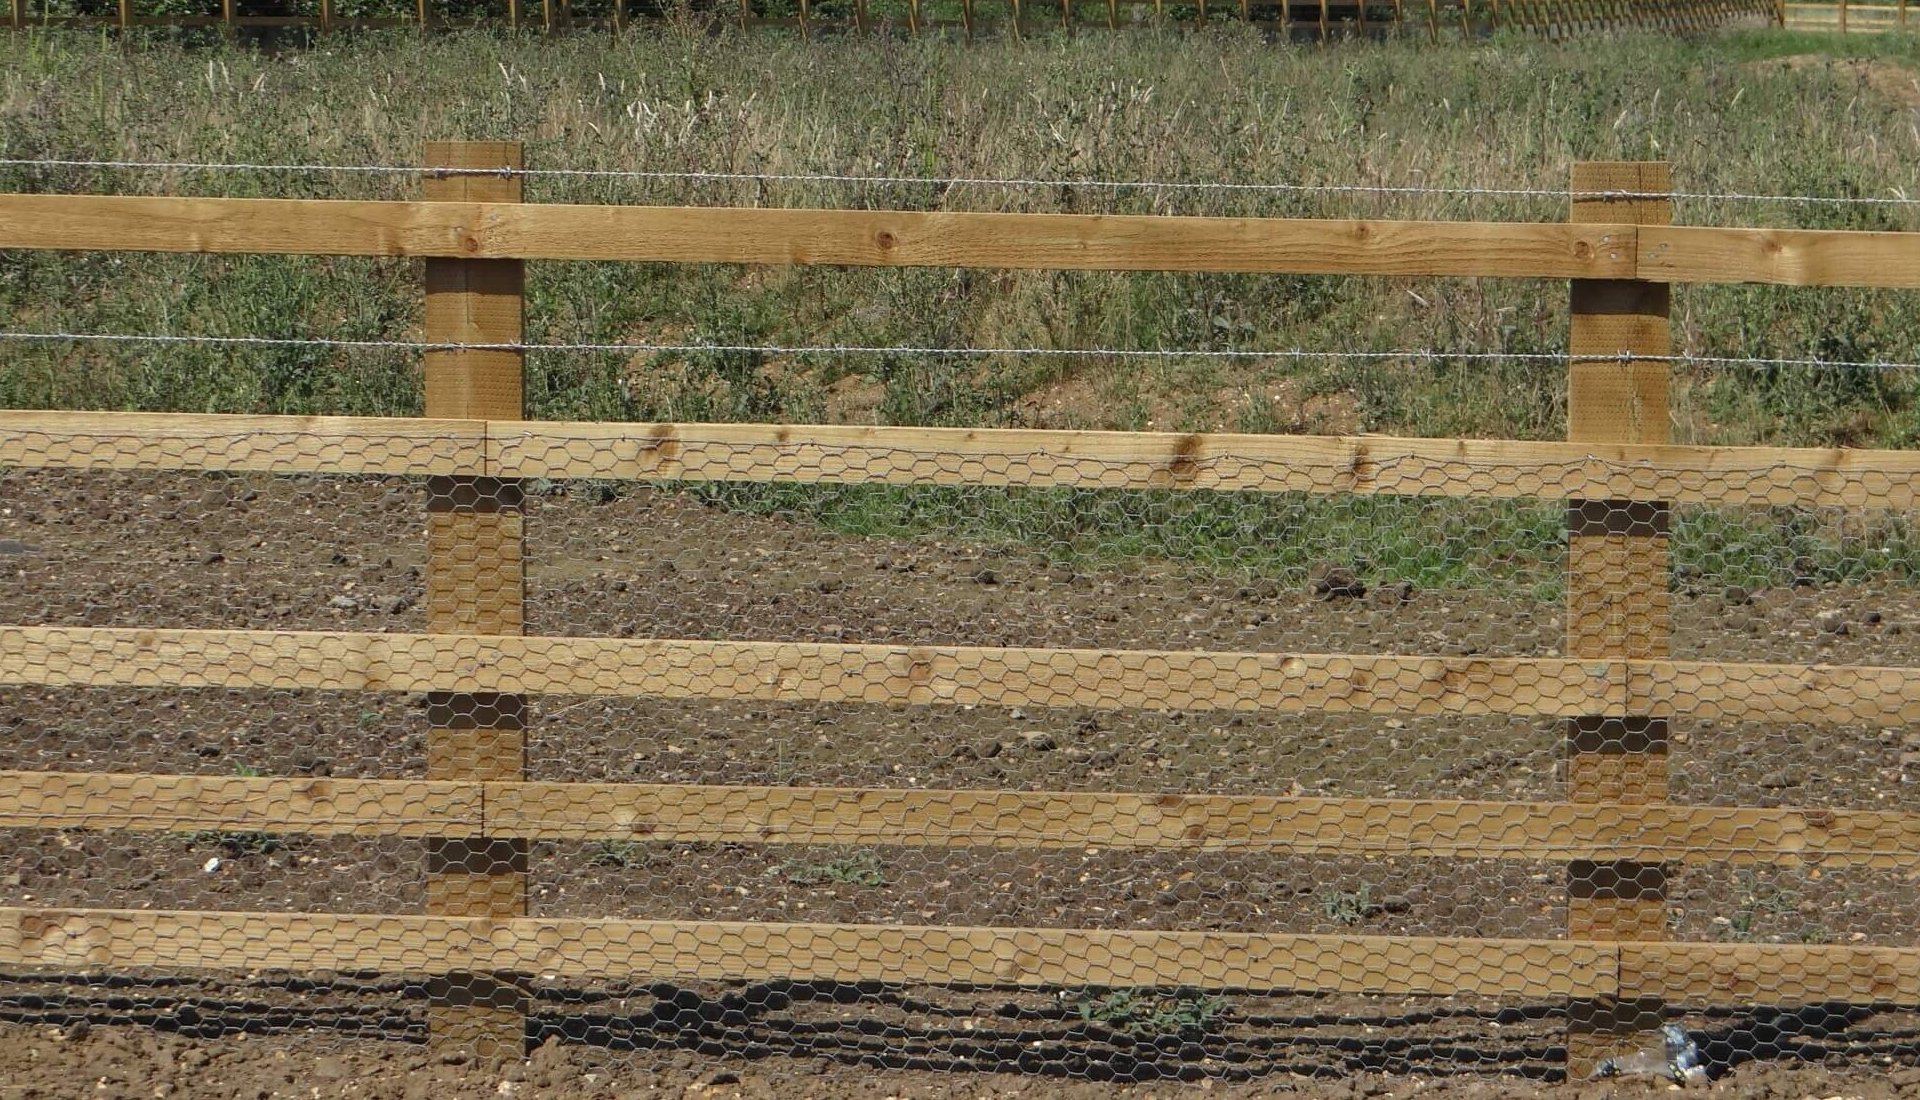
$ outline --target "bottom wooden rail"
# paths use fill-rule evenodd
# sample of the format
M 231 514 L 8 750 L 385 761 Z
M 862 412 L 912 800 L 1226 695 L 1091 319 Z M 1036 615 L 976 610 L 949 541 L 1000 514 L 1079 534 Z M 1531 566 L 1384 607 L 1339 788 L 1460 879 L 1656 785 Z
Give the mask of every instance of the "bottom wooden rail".
M 1138 986 L 1424 995 L 1473 994 L 1525 997 L 1610 996 L 1617 990 L 1618 948 L 1614 944 L 1537 940 L 1010 928 L 523 918 L 502 920 L 426 916 L 0 908 L 0 965 L 85 970 L 303 971 L 506 972 L 558 977 L 872 981 L 1044 987 Z
M 1574 998 L 1657 997 L 1669 1003 L 1819 1003 L 1920 1004 L 1920 947 L 1677 943 L 972 927 L 522 918 L 499 920 L 432 916 L 31 908 L 0 908 L 0 964 L 77 971 L 378 971 L 408 973 L 505 972 L 561 978 L 669 977 L 685 980 L 829 980 L 1075 988 L 1149 986 L 1261 991 Z

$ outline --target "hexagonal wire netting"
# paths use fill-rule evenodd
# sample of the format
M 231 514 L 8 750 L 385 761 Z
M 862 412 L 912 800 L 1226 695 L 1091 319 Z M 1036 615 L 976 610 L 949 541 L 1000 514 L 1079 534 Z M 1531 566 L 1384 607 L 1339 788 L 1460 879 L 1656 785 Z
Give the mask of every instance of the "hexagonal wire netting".
M 0 485 L 6 736 L 12 844 L 0 864 L 14 960 L 0 993 L 11 1019 L 42 1027 L 141 1021 L 197 1039 L 268 1031 L 334 1042 L 470 1033 L 478 1044 L 565 1041 L 557 1072 L 600 1072 L 675 1051 L 918 1068 L 990 1068 L 1105 1079 L 1561 1069 L 1571 1001 L 1632 977 L 1661 1001 L 1636 1027 L 1675 1021 L 1713 1071 L 1753 1059 L 1911 1060 L 1910 965 L 1857 948 L 1914 948 L 1919 752 L 1908 685 L 1920 621 L 1908 575 L 1911 514 L 1899 483 L 1842 508 L 1816 475 L 1788 466 L 1670 480 L 1633 464 L 1371 454 L 1362 494 L 1353 467 L 1230 440 L 1182 465 L 1029 446 L 985 458 L 791 431 L 761 445 L 731 429 L 505 433 L 491 444 L 508 481 L 448 478 L 461 442 L 376 432 L 199 435 L 167 442 L 95 428 L 13 432 Z M 1673 659 L 1646 667 L 1569 657 L 1569 545 L 1598 590 L 1667 577 L 1612 629 L 1667 634 Z M 1568 513 L 1565 488 L 1598 479 L 1676 501 L 1656 522 Z M 1581 932 L 1635 925 L 1674 944 L 1622 956 Z M 340 464 L 347 474 L 246 472 Z M 1583 721 L 1620 706 L 1654 719 Z M 526 913 L 538 926 L 461 923 Z

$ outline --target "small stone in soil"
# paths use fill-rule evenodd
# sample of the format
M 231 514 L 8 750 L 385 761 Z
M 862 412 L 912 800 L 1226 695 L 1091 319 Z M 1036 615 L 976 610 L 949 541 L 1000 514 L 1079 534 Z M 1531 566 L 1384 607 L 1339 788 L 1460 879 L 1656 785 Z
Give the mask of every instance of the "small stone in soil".
M 1736 585 L 1730 585 L 1723 591 L 1723 601 L 1730 606 L 1745 606 L 1752 602 L 1752 596 L 1747 588 Z
M 1350 570 L 1343 567 L 1319 563 L 1309 571 L 1309 589 L 1315 598 L 1323 600 L 1338 598 L 1363 598 L 1367 591 L 1365 584 Z
M 1411 602 L 1414 592 L 1414 586 L 1409 582 L 1401 581 L 1382 586 L 1373 593 L 1373 603 L 1377 606 L 1389 608 L 1404 606 Z
M 1058 744 L 1050 733 L 1042 732 L 1031 732 L 1022 735 L 1022 740 L 1028 749 L 1041 752 L 1054 750 Z
M 997 585 L 1001 582 L 997 571 L 990 568 L 983 568 L 973 573 L 972 578 L 976 583 L 988 586 Z
M 1837 610 L 1826 610 L 1815 614 L 1813 621 L 1819 632 L 1840 636 L 1847 634 L 1847 624 L 1843 613 Z
M 1759 779 L 1759 785 L 1764 789 L 1781 789 L 1800 786 L 1804 783 L 1804 777 L 1795 770 L 1789 769 L 1770 773 Z
M 361 606 L 356 599 L 343 595 L 336 595 L 329 600 L 329 606 L 335 609 L 349 611 L 356 610 Z

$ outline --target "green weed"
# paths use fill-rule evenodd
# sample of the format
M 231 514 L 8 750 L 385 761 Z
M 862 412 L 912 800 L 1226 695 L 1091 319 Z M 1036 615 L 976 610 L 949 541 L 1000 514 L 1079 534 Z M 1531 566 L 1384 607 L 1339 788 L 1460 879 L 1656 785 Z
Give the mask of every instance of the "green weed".
M 1171 1036 L 1194 1037 L 1219 1031 L 1228 1006 L 1225 998 L 1184 990 L 1171 993 L 1162 993 L 1148 989 L 1123 988 L 1100 993 L 1089 991 L 1074 998 L 1075 1009 L 1082 1020 L 1141 1036 Z
M 865 887 L 880 887 L 887 883 L 885 867 L 874 853 L 862 852 L 819 863 L 788 863 L 781 870 L 787 881 L 795 885 L 806 886 L 841 884 Z

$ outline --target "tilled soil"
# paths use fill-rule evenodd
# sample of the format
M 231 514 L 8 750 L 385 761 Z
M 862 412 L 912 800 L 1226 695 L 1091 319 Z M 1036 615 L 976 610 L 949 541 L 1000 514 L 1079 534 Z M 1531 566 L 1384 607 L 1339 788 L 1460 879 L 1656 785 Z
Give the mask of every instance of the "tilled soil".
M 1223 1093 L 1510 1095 L 1557 1071 L 1561 1007 L 1236 996 L 1188 1041 L 1107 1030 L 1075 1001 L 1002 991 L 729 989 L 548 990 L 538 1028 L 570 1040 L 505 1070 L 430 1060 L 420 990 L 394 985 L 132 980 L 118 988 L 24 977 L 1 984 L 0 1096 L 37 1095 L 472 1095 L 624 1096 L 666 1091 L 722 1096 L 1166 1095 L 1170 1085 L 1088 1080 L 1199 1076 Z M 1564 629 L 1557 594 L 1521 584 L 1324 599 L 1266 578 L 1157 564 L 1063 565 L 997 545 L 835 536 L 800 516 L 740 515 L 672 493 L 639 493 L 607 502 L 577 493 L 539 498 L 529 519 L 528 632 L 541 634 L 1313 652 L 1556 655 Z M 542 698 L 529 736 L 532 777 L 552 780 L 1279 793 L 1532 800 L 1561 798 L 1558 725 L 1525 719 L 955 708 Z M 535 915 L 1546 937 L 1565 930 L 1565 870 L 1522 860 L 1317 859 L 1264 853 L 791 848 L 775 845 L 544 844 L 533 853 Z M 13 474 L 0 475 L 0 618 L 21 623 L 420 631 L 424 494 L 404 481 Z M 0 768 L 424 777 L 424 699 L 347 693 L 0 689 Z M 18 830 L 0 856 L 0 905 L 416 912 L 424 901 L 418 841 Z M 1675 722 L 1671 761 L 1676 802 L 1920 810 L 1920 730 Z M 1675 594 L 1675 655 L 1731 660 L 1920 665 L 1920 597 L 1897 584 L 1809 585 L 1748 593 L 1696 576 Z M 1920 872 L 1707 866 L 1679 870 L 1670 889 L 1674 938 L 1916 945 Z M 1820 1008 L 1793 1017 L 1702 1017 L 1689 1025 L 1721 1043 L 1718 1088 L 1738 1096 L 1894 1095 L 1920 1048 L 1910 1016 Z M 1556 568 L 1558 545 L 1510 548 Z

